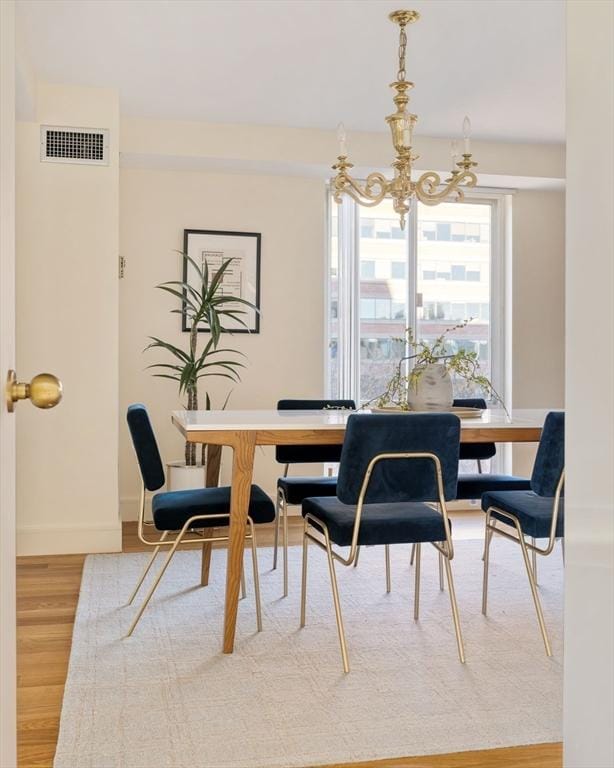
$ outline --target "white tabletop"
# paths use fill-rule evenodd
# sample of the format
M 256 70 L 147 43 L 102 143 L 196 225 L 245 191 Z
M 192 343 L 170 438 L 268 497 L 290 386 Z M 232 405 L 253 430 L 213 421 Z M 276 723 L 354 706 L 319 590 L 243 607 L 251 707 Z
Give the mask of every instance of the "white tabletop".
M 323 410 L 242 410 L 172 411 L 172 421 L 184 432 L 196 431 L 261 430 L 285 430 L 336 429 L 345 428 L 348 417 L 356 411 L 327 409 Z M 502 427 L 509 429 L 541 428 L 546 415 L 550 409 L 532 409 L 514 410 L 509 418 L 502 409 L 486 409 L 479 418 L 461 419 L 461 426 L 484 429 Z M 359 413 L 370 413 L 364 410 Z

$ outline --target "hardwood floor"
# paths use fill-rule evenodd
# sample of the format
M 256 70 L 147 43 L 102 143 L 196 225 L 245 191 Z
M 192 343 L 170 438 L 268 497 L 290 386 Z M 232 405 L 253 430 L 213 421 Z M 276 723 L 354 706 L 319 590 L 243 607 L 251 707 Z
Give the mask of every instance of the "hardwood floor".
M 51 768 L 57 740 L 63 693 L 70 652 L 72 631 L 85 555 L 18 557 L 17 568 L 18 633 L 18 768 Z M 353 768 L 562 768 L 562 751 L 560 743 L 533 746 L 351 764 Z M 124 552 L 143 550 L 138 540 L 134 523 L 124 523 Z M 455 533 L 468 535 L 476 528 L 475 515 L 455 515 Z M 290 518 L 290 543 L 299 543 L 302 520 Z M 263 527 L 259 532 L 259 544 L 272 545 L 272 528 L 265 531 Z M 329 766 L 329 768 L 350 768 L 349 764 Z

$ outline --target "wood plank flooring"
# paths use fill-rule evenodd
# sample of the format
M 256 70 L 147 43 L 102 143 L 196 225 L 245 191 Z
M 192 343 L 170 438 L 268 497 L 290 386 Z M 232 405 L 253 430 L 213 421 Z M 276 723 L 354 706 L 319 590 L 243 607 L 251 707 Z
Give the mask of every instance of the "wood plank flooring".
M 18 633 L 18 768 L 51 768 L 57 740 L 62 700 L 71 645 L 72 631 L 85 555 L 18 557 L 17 568 Z M 526 747 L 512 748 L 329 766 L 328 768 L 562 768 L 562 750 L 560 744 L 545 744 Z M 131 552 L 143 549 L 138 540 L 135 523 L 124 523 L 124 551 Z M 475 524 L 475 517 L 455 515 L 457 535 Z M 297 518 L 290 518 L 290 543 L 300 543 L 301 520 Z M 272 528 L 267 530 L 259 529 L 259 543 L 265 546 L 272 544 Z

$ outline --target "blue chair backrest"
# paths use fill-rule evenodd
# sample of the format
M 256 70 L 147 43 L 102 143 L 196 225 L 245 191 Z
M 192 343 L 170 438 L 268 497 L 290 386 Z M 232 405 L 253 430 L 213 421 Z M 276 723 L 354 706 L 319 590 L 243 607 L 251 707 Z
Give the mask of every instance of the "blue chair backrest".
M 496 455 L 496 447 L 495 443 L 461 443 L 459 456 L 461 460 L 484 460 L 492 458 Z M 486 409 L 487 405 L 485 399 L 481 398 L 456 398 L 453 402 L 453 406 L 462 407 Z
M 538 495 L 548 497 L 554 497 L 565 463 L 564 435 L 565 427 L 565 412 L 550 412 L 546 416 L 531 478 L 531 488 Z
M 460 421 L 455 415 L 442 413 L 428 414 L 357 414 L 349 416 L 341 458 L 337 488 L 337 496 L 341 502 L 356 505 L 368 465 L 373 457 L 382 453 L 417 452 L 428 452 L 437 455 L 441 463 L 444 485 L 445 500 L 455 498 L 457 485 L 460 430 Z M 435 464 L 431 459 L 395 459 L 391 461 L 382 460 L 375 466 L 365 499 L 367 503 L 387 503 L 421 501 L 439 501 Z
M 145 487 L 150 491 L 155 491 L 162 487 L 165 482 L 164 469 L 151 423 L 145 406 L 141 404 L 133 404 L 127 408 L 127 421 Z
M 275 455 L 278 462 L 286 464 L 303 463 L 339 463 L 342 445 L 288 445 L 286 446 L 277 446 Z M 356 406 L 354 400 L 312 399 L 283 399 L 278 401 L 277 410 L 322 410 L 328 408 L 334 408 L 355 410 Z

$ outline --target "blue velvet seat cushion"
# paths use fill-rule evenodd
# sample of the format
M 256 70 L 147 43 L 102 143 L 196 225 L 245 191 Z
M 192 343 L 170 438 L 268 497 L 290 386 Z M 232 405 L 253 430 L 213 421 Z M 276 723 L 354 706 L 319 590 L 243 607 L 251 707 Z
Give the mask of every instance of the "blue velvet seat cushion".
M 152 513 L 155 526 L 158 530 L 179 530 L 191 516 L 197 515 L 230 514 L 230 487 L 214 487 L 208 488 L 166 492 L 156 494 L 152 500 Z M 249 509 L 249 515 L 255 524 L 272 522 L 275 518 L 275 511 L 274 504 L 266 493 L 256 485 L 251 485 L 251 491 Z M 223 519 L 216 518 L 209 521 L 198 521 L 194 523 L 194 528 L 214 527 L 226 525 Z
M 482 497 L 482 509 L 486 512 L 491 505 L 514 515 L 518 520 L 522 530 L 525 535 L 537 538 L 549 538 L 552 519 L 553 503 L 553 497 L 540 496 L 530 491 L 508 491 L 485 493 Z M 562 537 L 564 533 L 564 500 L 561 496 L 560 501 L 555 537 Z M 506 518 L 493 511 L 492 516 L 510 526 L 510 521 Z
M 372 545 L 442 541 L 446 538 L 442 514 L 422 502 L 402 502 L 400 503 L 377 503 L 364 505 L 360 525 L 358 543 L 362 545 Z M 329 498 L 314 498 L 304 499 L 302 506 L 302 516 L 310 513 L 326 524 L 332 542 L 340 546 L 349 546 L 351 542 L 357 506 L 344 504 L 335 497 Z
M 335 496 L 337 487 L 337 477 L 318 476 L 308 477 L 301 476 L 291 477 L 279 478 L 277 482 L 277 487 L 283 491 L 288 504 L 295 505 L 301 504 L 304 499 L 311 496 Z
M 462 474 L 458 476 L 457 490 L 456 499 L 480 499 L 483 494 L 488 492 L 505 491 L 522 491 L 531 489 L 531 483 L 530 479 L 511 475 L 491 474 Z

